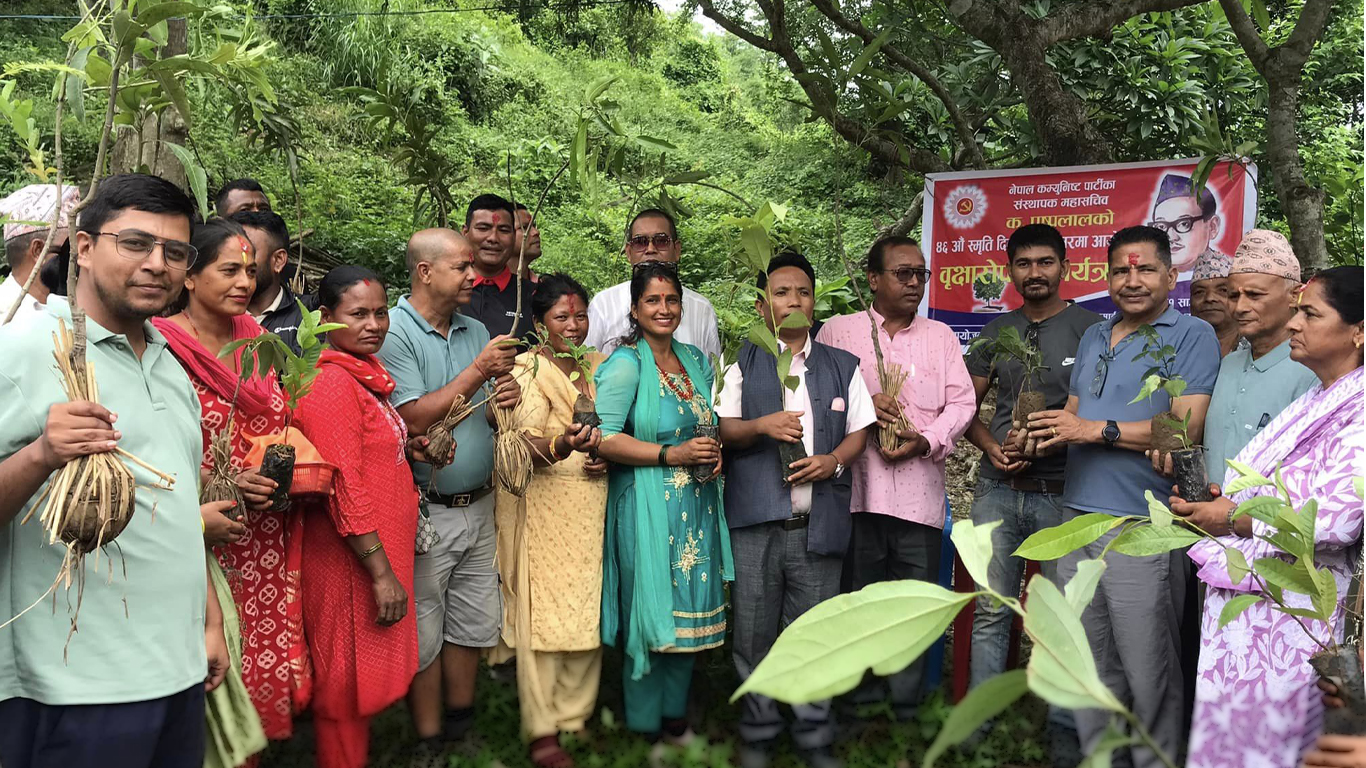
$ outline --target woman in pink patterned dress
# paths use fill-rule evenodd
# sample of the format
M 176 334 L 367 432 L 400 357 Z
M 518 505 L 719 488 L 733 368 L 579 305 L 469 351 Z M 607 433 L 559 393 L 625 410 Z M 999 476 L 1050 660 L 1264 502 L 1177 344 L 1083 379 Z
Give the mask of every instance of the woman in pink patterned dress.
M 213 219 L 196 227 L 192 242 L 199 254 L 188 270 L 179 313 L 152 322 L 166 336 L 171 352 L 184 367 L 201 402 L 205 469 L 212 465 L 208 441 L 231 421 L 232 470 L 247 501 L 247 513 L 232 520 L 216 513 L 205 513 L 206 539 L 227 575 L 240 620 L 243 640 L 242 676 L 268 738 L 278 740 L 291 737 L 293 714 L 307 702 L 310 677 L 303 637 L 299 582 L 298 537 L 290 535 L 299 520 L 297 512 L 272 512 L 269 497 L 275 484 L 244 463 L 253 437 L 282 432 L 286 423 L 286 404 L 275 377 L 254 377 L 238 384 L 241 353 L 222 361 L 217 355 L 231 341 L 259 336 L 265 331 L 246 312 L 255 284 L 255 254 L 243 228 L 229 220 Z
M 1192 768 L 1296 768 L 1313 745 L 1322 727 L 1323 707 L 1309 658 L 1324 644 L 1342 640 L 1344 616 L 1340 603 L 1330 626 L 1304 619 L 1313 639 L 1297 619 L 1274 610 L 1269 600 L 1256 603 L 1222 629 L 1218 625 L 1222 609 L 1234 596 L 1259 590 L 1249 577 L 1235 584 L 1229 578 L 1224 547 L 1239 549 L 1248 561 L 1284 554 L 1261 537 L 1275 532 L 1269 526 L 1244 515 L 1229 530 L 1228 518 L 1235 505 L 1252 497 L 1277 493 L 1274 487 L 1255 487 L 1202 504 L 1173 499 L 1171 508 L 1220 538 L 1218 542 L 1202 541 L 1189 550 L 1207 590 L 1202 623 L 1202 642 L 1188 764 Z M 1363 268 L 1341 267 L 1321 271 L 1301 290 L 1299 312 L 1291 322 L 1291 358 L 1311 369 L 1321 381 L 1268 424 L 1236 457 L 1268 478 L 1280 468 L 1290 498 L 1297 509 L 1311 499 L 1318 501 L 1315 564 L 1336 578 L 1339 595 L 1346 596 L 1355 562 L 1353 549 L 1362 536 L 1362 504 L 1353 487 L 1353 477 L 1362 475 L 1366 449 L 1366 424 L 1363 419 Z M 1308 608 L 1308 597 L 1285 592 L 1286 603 Z M 1225 482 L 1238 476 L 1230 469 Z

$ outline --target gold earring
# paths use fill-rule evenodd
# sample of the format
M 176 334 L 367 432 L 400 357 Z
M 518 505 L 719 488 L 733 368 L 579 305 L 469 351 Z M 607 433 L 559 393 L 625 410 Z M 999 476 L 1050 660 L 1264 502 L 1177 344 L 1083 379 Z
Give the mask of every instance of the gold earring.
M 1363 346 L 1363 343 L 1361 339 L 1355 339 L 1354 342 L 1355 347 L 1360 350 Z

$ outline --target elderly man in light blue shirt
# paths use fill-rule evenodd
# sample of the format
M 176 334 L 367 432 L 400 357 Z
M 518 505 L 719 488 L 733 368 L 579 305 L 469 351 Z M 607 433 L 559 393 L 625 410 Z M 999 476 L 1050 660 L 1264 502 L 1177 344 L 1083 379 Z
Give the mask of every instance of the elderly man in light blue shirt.
M 1318 381 L 1309 369 L 1290 359 L 1289 333 L 1286 327 L 1296 310 L 1295 302 L 1300 281 L 1299 264 L 1286 237 L 1272 230 L 1251 230 L 1234 253 L 1228 279 L 1229 306 L 1240 335 L 1251 345 L 1234 351 L 1223 359 L 1206 418 L 1205 439 L 1207 472 L 1211 482 L 1222 484 L 1228 467 L 1225 460 L 1232 459 L 1272 419 Z

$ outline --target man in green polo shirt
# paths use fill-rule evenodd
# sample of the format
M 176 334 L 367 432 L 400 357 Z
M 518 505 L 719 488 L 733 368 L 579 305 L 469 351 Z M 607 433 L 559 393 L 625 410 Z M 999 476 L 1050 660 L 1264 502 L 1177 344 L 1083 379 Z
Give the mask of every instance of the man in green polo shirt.
M 502 617 L 497 568 L 492 484 L 494 438 L 491 410 L 482 406 L 452 431 L 457 453 L 453 463 L 439 470 L 421 462 L 412 466 L 439 541 L 415 560 L 414 586 L 419 645 L 419 670 L 407 699 L 420 742 L 413 766 L 445 765 L 443 741 L 461 740 L 472 724 L 477 666 L 483 649 L 497 645 Z M 451 229 L 427 229 L 413 235 L 406 248 L 412 293 L 401 298 L 392 312 L 390 330 L 379 355 L 397 386 L 389 398 L 413 434 L 421 434 L 448 414 L 457 395 L 471 402 L 483 401 L 488 384 L 494 381 L 493 402 L 511 408 L 520 400 L 520 389 L 510 375 L 516 351 L 504 334 L 491 339 L 485 325 L 460 311 L 470 301 L 475 253 L 467 239 Z
M 1238 332 L 1251 346 L 1236 350 L 1223 359 L 1207 415 L 1204 441 L 1209 481 L 1223 485 L 1227 469 L 1226 459 L 1233 459 L 1255 435 L 1291 403 L 1319 381 L 1311 370 L 1290 359 L 1288 324 L 1295 313 L 1296 291 L 1300 284 L 1300 266 L 1287 239 L 1280 232 L 1252 229 L 1244 238 L 1234 253 L 1228 279 L 1230 312 L 1238 325 Z
M 228 661 L 221 614 L 208 581 L 197 484 L 202 454 L 199 403 L 188 378 L 148 319 L 163 312 L 179 294 L 196 252 L 189 244 L 194 209 L 186 195 L 164 179 L 131 173 L 106 179 L 80 216 L 72 246 L 82 274 L 75 297 L 87 314 L 87 356 L 99 383 L 101 403 L 68 401 L 54 368 L 52 339 L 60 321 L 72 325 L 68 300 L 56 296 L 23 326 L 0 329 L 0 532 L 0 619 L 7 620 L 44 598 L 62 564 L 66 547 L 51 544 L 36 515 L 26 523 L 51 475 L 76 457 L 122 448 L 176 479 L 173 491 L 152 489 L 153 475 L 130 463 L 137 485 L 134 515 L 113 546 L 85 557 L 83 594 L 58 585 L 55 610 L 43 604 L 0 630 L 0 761 L 6 768 L 112 766 L 133 768 L 201 765 L 205 754 L 205 691 L 221 683 Z M 79 632 L 68 610 L 79 601 Z M 220 513 L 231 504 L 206 507 L 206 513 Z

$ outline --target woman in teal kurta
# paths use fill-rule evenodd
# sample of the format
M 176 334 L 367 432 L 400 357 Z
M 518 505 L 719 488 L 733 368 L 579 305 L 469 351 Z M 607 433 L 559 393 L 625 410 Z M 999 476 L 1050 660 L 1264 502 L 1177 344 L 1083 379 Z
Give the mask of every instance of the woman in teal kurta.
M 675 742 L 687 736 L 685 713 L 694 652 L 723 644 L 726 627 L 724 581 L 733 578 L 729 541 L 719 490 L 720 446 L 716 439 L 694 437 L 696 424 L 716 424 L 712 408 L 713 369 L 699 349 L 672 339 L 682 314 L 682 288 L 673 266 L 648 262 L 635 270 L 631 284 L 631 334 L 600 367 L 595 377 L 603 440 L 599 453 L 613 463 L 609 484 L 601 638 L 609 646 L 624 641 L 626 664 L 624 680 L 627 727 L 636 732 L 664 735 Z M 701 483 L 693 478 L 692 466 L 711 468 L 711 476 Z

